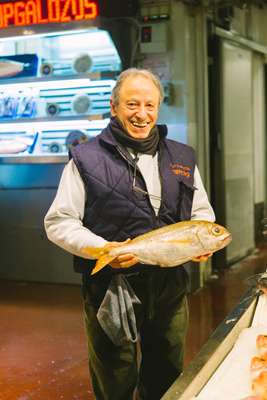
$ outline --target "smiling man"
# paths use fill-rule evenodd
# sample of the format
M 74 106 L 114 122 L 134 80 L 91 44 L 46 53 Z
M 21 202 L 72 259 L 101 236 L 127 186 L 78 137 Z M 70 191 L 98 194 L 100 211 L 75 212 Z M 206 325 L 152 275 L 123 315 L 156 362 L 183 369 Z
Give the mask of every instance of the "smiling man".
M 144 139 L 153 134 L 152 129 L 155 125 L 158 117 L 159 108 L 162 98 L 162 91 L 156 80 L 154 81 L 143 75 L 137 75 L 133 76 L 128 76 L 120 86 L 120 87 L 114 89 L 111 101 L 111 111 L 113 116 L 119 120 L 127 134 L 136 139 Z
M 71 148 L 72 158 L 64 169 L 56 197 L 45 218 L 45 226 L 49 239 L 74 255 L 74 269 L 82 274 L 88 346 L 89 364 L 92 385 L 97 400 L 129 400 L 136 398 L 143 400 L 158 400 L 182 371 L 185 338 L 188 319 L 186 294 L 187 276 L 183 267 L 162 268 L 140 264 L 132 254 L 120 255 L 109 266 L 95 275 L 89 275 L 96 262 L 83 250 L 87 247 L 117 247 L 124 241 L 156 228 L 184 220 L 194 219 L 214 221 L 214 214 L 210 205 L 197 168 L 193 148 L 167 138 L 167 126 L 157 124 L 158 113 L 163 97 L 162 86 L 157 77 L 149 71 L 132 68 L 121 73 L 112 92 L 111 103 L 112 117 L 108 126 L 92 141 Z M 125 325 L 125 313 L 114 313 L 114 292 L 126 291 L 133 299 L 134 315 L 130 315 L 136 324 L 136 336 L 130 334 L 118 340 L 104 330 L 98 314 L 106 299 L 110 298 L 109 330 L 113 333 L 120 318 Z M 123 277 L 124 287 L 114 287 L 113 283 L 121 282 L 115 277 Z M 140 343 L 141 357 L 137 357 L 137 339 Z

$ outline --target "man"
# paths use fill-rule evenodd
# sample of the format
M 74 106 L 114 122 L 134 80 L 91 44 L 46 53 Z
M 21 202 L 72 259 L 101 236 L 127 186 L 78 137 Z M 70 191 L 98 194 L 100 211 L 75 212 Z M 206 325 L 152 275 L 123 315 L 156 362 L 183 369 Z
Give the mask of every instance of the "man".
M 71 130 L 67 136 L 65 142 L 65 143 L 67 150 L 69 150 L 73 147 L 79 144 L 89 141 L 89 139 L 86 133 L 80 130 Z
M 131 254 L 120 256 L 107 267 L 93 276 L 89 275 L 95 263 L 85 251 L 85 247 L 119 246 L 121 242 L 156 228 L 183 220 L 194 219 L 214 220 L 214 214 L 210 205 L 195 163 L 194 151 L 188 146 L 166 138 L 167 128 L 163 125 L 156 125 L 160 104 L 163 98 L 162 87 L 157 77 L 149 71 L 134 69 L 125 70 L 119 77 L 111 96 L 111 122 L 92 142 L 79 145 L 72 149 L 72 159 L 64 169 L 56 197 L 45 219 L 46 232 L 50 240 L 75 255 L 74 264 L 75 270 L 83 274 L 83 290 L 85 301 L 85 316 L 88 339 L 89 364 L 93 389 L 97 400 L 131 400 L 137 388 L 138 398 L 144 400 L 158 400 L 182 371 L 184 346 L 188 317 L 186 294 L 187 277 L 183 267 L 163 268 L 139 264 L 137 259 Z M 137 344 L 129 340 L 120 345 L 114 344 L 98 322 L 97 313 L 115 274 L 123 274 L 141 303 L 134 306 L 141 356 L 137 357 Z

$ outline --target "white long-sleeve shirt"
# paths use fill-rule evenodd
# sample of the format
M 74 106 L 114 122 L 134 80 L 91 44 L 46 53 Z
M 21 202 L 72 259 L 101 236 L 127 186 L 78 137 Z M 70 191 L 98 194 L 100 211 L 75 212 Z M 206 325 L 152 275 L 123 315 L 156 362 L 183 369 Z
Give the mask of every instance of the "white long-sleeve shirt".
M 49 239 L 56 244 L 67 251 L 75 255 L 89 259 L 90 257 L 81 250 L 86 247 L 99 247 L 104 246 L 107 241 L 103 238 L 95 234 L 90 230 L 83 226 L 84 208 L 86 200 L 86 193 L 83 181 L 73 160 L 70 160 L 63 170 L 56 196 L 51 206 L 46 215 L 44 220 L 46 232 Z M 197 166 L 194 173 L 194 185 L 195 189 L 193 199 L 191 219 L 215 221 L 215 216 L 213 210 L 210 204 L 200 176 Z M 157 153 L 154 157 L 146 154 L 140 154 L 137 164 L 145 180 L 148 193 L 160 197 L 161 189 L 158 168 L 158 164 Z M 150 197 L 151 202 L 157 214 L 159 204 L 157 198 Z

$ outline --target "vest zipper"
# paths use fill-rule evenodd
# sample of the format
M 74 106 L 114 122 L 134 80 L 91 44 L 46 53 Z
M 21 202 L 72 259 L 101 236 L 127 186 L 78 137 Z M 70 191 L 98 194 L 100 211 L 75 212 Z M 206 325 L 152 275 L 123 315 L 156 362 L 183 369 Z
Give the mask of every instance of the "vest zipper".
M 116 146 L 116 148 L 119 153 L 122 157 L 122 158 L 126 160 L 128 164 L 132 166 L 134 169 L 134 163 L 132 158 L 128 158 L 125 153 L 121 150 L 120 146 Z

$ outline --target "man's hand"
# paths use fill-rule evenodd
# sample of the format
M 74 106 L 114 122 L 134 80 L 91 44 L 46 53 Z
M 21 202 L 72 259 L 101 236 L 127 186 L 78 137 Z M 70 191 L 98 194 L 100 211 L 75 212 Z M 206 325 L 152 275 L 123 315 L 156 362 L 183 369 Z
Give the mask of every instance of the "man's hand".
M 207 261 L 209 257 L 211 257 L 213 253 L 209 253 L 196 257 L 192 258 L 192 261 L 197 262 L 202 262 Z
M 132 254 L 129 253 L 118 256 L 109 264 L 114 268 L 116 269 L 123 268 L 128 268 L 134 265 L 138 262 L 138 259 Z M 131 239 L 128 239 L 123 242 L 111 242 L 107 243 L 104 247 L 104 249 L 109 249 L 122 246 L 130 242 Z

